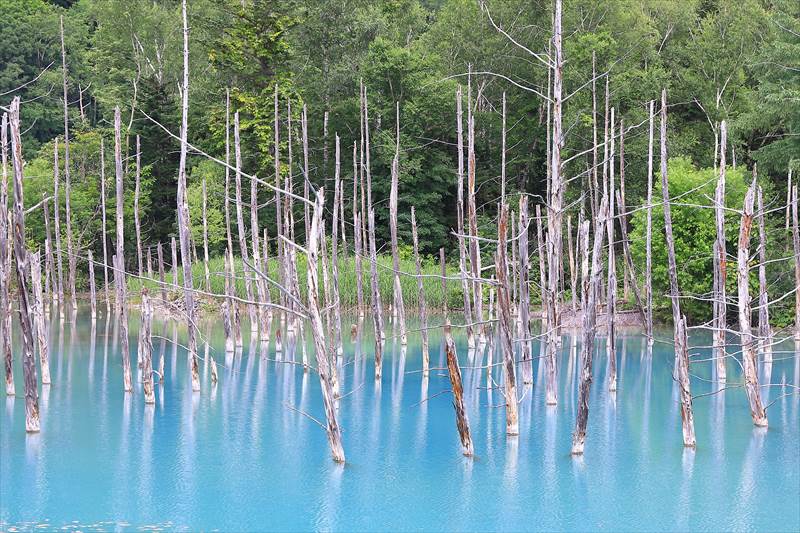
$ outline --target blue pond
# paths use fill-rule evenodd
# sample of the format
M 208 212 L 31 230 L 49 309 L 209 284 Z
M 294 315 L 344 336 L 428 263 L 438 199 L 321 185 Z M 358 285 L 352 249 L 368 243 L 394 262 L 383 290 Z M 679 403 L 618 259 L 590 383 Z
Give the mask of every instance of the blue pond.
M 323 419 L 318 377 L 298 365 L 276 361 L 273 344 L 265 358 L 246 338 L 243 353 L 226 359 L 220 321 L 207 321 L 201 329 L 220 368 L 220 383 L 212 387 L 208 362 L 201 361 L 202 393 L 192 394 L 183 346 L 185 333 L 169 321 L 154 321 L 154 357 L 165 356 L 165 382 L 156 388 L 156 406 L 145 407 L 138 373 L 135 394 L 123 394 L 121 361 L 113 323 L 101 317 L 93 329 L 85 308 L 73 320 L 52 323 L 51 360 L 53 384 L 40 390 L 42 432 L 26 436 L 19 351 L 15 354 L 17 398 L 2 396 L 0 418 L 0 530 L 50 529 L 91 530 L 599 530 L 751 530 L 800 531 L 800 395 L 800 361 L 793 341 L 776 347 L 774 364 L 760 367 L 762 383 L 783 384 L 762 388 L 770 423 L 767 432 L 753 427 L 742 387 L 694 399 L 697 451 L 683 449 L 677 392 L 671 377 L 673 354 L 670 343 L 657 342 L 651 358 L 643 350 L 643 339 L 637 332 L 623 332 L 618 341 L 619 392 L 607 392 L 605 339 L 599 337 L 585 456 L 576 459 L 569 454 L 576 407 L 576 361 L 568 331 L 559 363 L 559 404 L 548 408 L 538 367 L 532 389 L 520 391 L 520 437 L 506 438 L 502 395 L 488 386 L 483 359 L 468 355 L 464 336 L 457 337 L 476 458 L 461 456 L 451 399 L 443 358 L 440 332 L 431 333 L 432 375 L 423 381 L 419 335 L 411 334 L 405 351 L 391 337 L 386 341 L 382 383 L 374 382 L 371 319 L 356 343 L 347 338 L 340 371 L 343 395 L 338 408 L 348 462 L 342 466 L 331 461 L 324 430 L 301 412 Z M 709 337 L 693 335 L 693 395 L 715 391 L 708 349 Z M 134 363 L 139 312 L 132 308 L 130 339 Z M 728 361 L 729 386 L 742 382 L 739 365 Z M 499 367 L 494 367 L 494 380 L 501 381 Z

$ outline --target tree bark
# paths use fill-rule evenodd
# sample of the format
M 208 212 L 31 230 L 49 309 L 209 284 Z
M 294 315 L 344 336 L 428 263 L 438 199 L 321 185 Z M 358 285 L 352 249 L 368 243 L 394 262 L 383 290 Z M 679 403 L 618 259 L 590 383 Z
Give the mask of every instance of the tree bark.
M 456 422 L 462 449 L 463 456 L 474 456 L 474 447 L 470 432 L 469 422 L 463 395 L 463 387 L 460 366 L 459 366 L 455 343 L 450 332 L 449 322 L 445 327 L 445 348 L 447 363 L 451 385 L 454 398 L 453 403 L 456 415 Z
M 183 65 L 181 145 L 178 175 L 177 200 L 178 223 L 183 271 L 183 281 L 188 340 L 187 346 L 192 386 L 192 390 L 196 392 L 200 390 L 194 314 L 194 303 L 192 273 L 190 255 L 190 221 L 187 196 L 186 169 L 188 125 L 189 68 L 189 33 L 186 8 L 186 0 L 182 0 L 183 33 Z
M 399 101 L 396 105 L 396 148 L 394 157 L 392 161 L 391 174 L 390 199 L 389 203 L 390 213 L 390 230 L 393 266 L 394 308 L 397 314 L 399 323 L 401 345 L 407 345 L 407 339 L 405 315 L 405 310 L 399 271 L 399 248 L 397 222 L 398 210 L 399 163 L 400 151 L 399 122 L 400 118 Z
M 132 378 L 129 354 L 127 330 L 126 278 L 124 254 L 124 197 L 123 174 L 121 147 L 121 120 L 120 109 L 116 106 L 115 111 L 115 167 L 116 189 L 116 252 L 114 262 L 117 313 L 120 323 L 120 335 L 122 346 L 123 378 L 123 391 L 128 392 L 133 392 Z
M 144 400 L 146 404 L 155 404 L 155 399 L 153 378 L 152 357 L 153 352 L 151 334 L 153 309 L 150 300 L 148 288 L 142 288 L 141 316 L 140 343 L 138 349 L 142 363 L 142 372 Z
M 60 195 L 59 191 L 60 185 L 60 169 L 58 151 L 58 140 L 57 136 L 54 140 L 54 218 L 55 240 L 57 264 L 57 297 L 59 304 L 59 308 L 63 317 L 64 294 L 63 283 L 63 262 L 61 236 L 60 215 L 59 207 L 60 205 Z
M 464 302 L 464 318 L 466 325 L 466 332 L 469 349 L 475 348 L 475 344 L 472 325 L 472 308 L 467 270 L 467 258 L 465 238 L 464 215 L 464 162 L 462 104 L 462 91 L 459 85 L 456 95 L 458 154 L 457 220 L 457 227 L 459 251 L 459 264 Z
M 495 261 L 495 268 L 497 280 L 497 303 L 499 324 L 500 344 L 503 355 L 504 391 L 506 410 L 506 435 L 519 435 L 519 430 L 514 353 L 513 332 L 510 295 L 510 286 L 508 278 L 507 255 L 506 249 L 507 244 L 508 207 L 502 204 L 498 227 L 498 243 Z
M 645 274 L 645 306 L 647 311 L 645 321 L 645 331 L 647 338 L 648 353 L 652 355 L 652 349 L 654 342 L 653 331 L 652 266 L 652 218 L 653 196 L 653 151 L 654 129 L 654 101 L 650 100 L 648 109 L 649 115 L 648 146 L 647 175 L 647 194 L 645 252 L 646 257 Z
M 758 268 L 759 278 L 759 339 L 760 351 L 765 363 L 772 363 L 772 335 L 769 316 L 769 303 L 766 272 L 767 256 L 766 250 L 767 240 L 762 188 L 759 185 L 757 193 L 758 221 L 759 221 L 759 264 Z
M 726 301 L 727 265 L 726 239 L 724 225 L 725 205 L 726 169 L 726 151 L 727 133 L 726 122 L 722 121 L 720 126 L 722 147 L 720 155 L 719 177 L 715 192 L 715 205 L 716 239 L 714 246 L 714 291 L 713 322 L 714 326 L 712 355 L 714 356 L 718 382 L 726 382 L 726 325 L 727 305 Z
M 667 139 L 667 104 L 666 89 L 662 93 L 660 135 L 661 180 L 665 227 L 665 236 L 668 259 L 668 270 L 670 285 L 670 293 L 675 331 L 675 354 L 678 372 L 676 378 L 681 391 L 681 407 L 683 442 L 685 447 L 696 447 L 696 442 L 693 419 L 692 400 L 690 389 L 688 348 L 686 338 L 685 322 L 680 309 L 680 300 L 671 213 L 668 178 Z
M 591 274 L 589 270 L 589 261 L 588 248 L 590 223 L 586 220 L 579 228 L 582 264 L 582 294 L 583 324 L 577 411 L 575 430 L 573 434 L 571 453 L 575 455 L 582 455 L 584 450 L 589 411 L 589 402 L 592 379 L 592 368 L 596 327 L 597 304 L 602 283 L 602 250 L 605 237 L 604 225 L 609 223 L 607 198 L 604 197 L 598 209 L 598 217 L 595 223 L 595 232 L 591 260 Z
M 800 226 L 798 212 L 798 186 L 794 184 L 792 196 L 792 224 L 793 228 L 792 235 L 795 264 L 795 281 L 796 287 L 800 287 Z M 800 343 L 800 289 L 795 292 L 795 340 Z
M 30 267 L 31 269 L 31 284 L 33 303 L 34 329 L 35 328 L 39 351 L 39 358 L 41 370 L 41 379 L 42 385 L 50 385 L 51 379 L 49 364 L 49 341 L 48 326 L 45 315 L 44 306 L 45 306 L 42 286 L 40 252 L 29 254 Z
M 368 223 L 369 229 L 370 263 L 371 273 L 372 307 L 375 336 L 375 379 L 380 381 L 382 372 L 382 344 L 384 339 L 381 299 L 379 289 L 377 265 L 377 258 L 375 236 L 374 210 L 370 210 Z
M 13 375 L 13 362 L 11 320 L 11 302 L 9 290 L 11 275 L 12 240 L 10 236 L 12 229 L 11 214 L 8 210 L 8 113 L 3 113 L 0 128 L 0 146 L 2 154 L 2 174 L 0 182 L 0 279 L 10 281 L 0 284 L 0 340 L 2 349 L 0 353 L 4 359 L 6 383 L 6 395 L 15 396 L 15 389 Z
M 606 349 L 609 367 L 608 378 L 608 391 L 617 391 L 616 348 L 616 323 L 617 289 L 614 216 L 616 212 L 615 203 L 615 184 L 614 180 L 615 168 L 614 160 L 615 154 L 615 108 L 612 107 L 610 113 L 610 141 L 608 166 L 609 166 L 608 178 L 609 206 L 610 219 L 606 226 L 608 234 L 608 276 L 606 316 L 607 328 L 607 338 Z
M 110 288 L 108 269 L 110 263 L 108 249 L 106 200 L 105 156 L 104 144 L 104 140 L 101 136 L 100 143 L 100 187 L 102 222 L 102 240 L 103 256 L 104 286 L 107 316 L 110 309 Z
M 20 97 L 15 97 L 11 102 L 9 116 L 12 153 L 14 200 L 14 210 L 13 227 L 18 293 L 18 312 L 22 343 L 22 355 L 25 397 L 26 432 L 39 432 L 40 428 L 36 365 L 34 358 L 34 348 L 32 332 L 30 296 L 27 284 L 30 272 L 29 258 L 25 244 L 25 215 L 23 185 L 23 163 L 19 113 Z
M 308 246 L 308 265 L 307 272 L 308 294 L 308 303 L 312 335 L 314 341 L 319 377 L 327 423 L 325 427 L 329 444 L 334 461 L 341 463 L 345 462 L 345 454 L 341 437 L 341 432 L 337 419 L 330 373 L 331 366 L 336 361 L 330 361 L 326 347 L 325 338 L 319 303 L 319 287 L 317 267 L 317 260 L 319 252 L 319 244 L 322 227 L 322 214 L 324 199 L 323 189 L 318 189 L 314 205 L 310 236 Z
M 755 177 L 745 196 L 739 235 L 737 263 L 738 308 L 740 330 L 740 337 L 742 348 L 742 362 L 746 391 L 754 425 L 761 427 L 768 427 L 768 421 L 766 413 L 761 400 L 757 368 L 755 340 L 752 335 L 751 322 L 751 309 L 749 287 L 749 264 L 750 256 L 749 252 L 750 236 L 753 219 L 753 212 L 755 191 L 757 186 Z
M 89 275 L 90 297 L 90 301 L 91 317 L 94 322 L 97 317 L 96 294 L 95 281 L 94 264 L 93 255 L 91 250 L 87 250 L 88 260 Z
M 64 164 L 65 186 L 65 210 L 67 245 L 68 265 L 68 279 L 73 309 L 77 309 L 76 296 L 75 278 L 76 272 L 76 257 L 72 239 L 71 200 L 70 157 L 69 130 L 68 107 L 68 93 L 67 72 L 66 55 L 64 37 L 63 15 L 60 18 L 60 30 L 62 65 L 63 98 L 64 136 Z
M 137 134 L 136 139 L 135 189 L 134 192 L 134 218 L 136 237 L 138 275 L 142 278 L 144 271 L 141 232 L 139 209 L 141 170 L 140 138 Z
M 521 326 L 520 331 L 521 340 L 520 345 L 522 365 L 523 384 L 533 384 L 533 376 L 531 347 L 530 314 L 529 271 L 528 229 L 529 225 L 528 210 L 528 196 L 521 195 L 519 201 L 519 223 L 518 227 L 519 237 L 518 241 L 519 255 L 519 321 Z

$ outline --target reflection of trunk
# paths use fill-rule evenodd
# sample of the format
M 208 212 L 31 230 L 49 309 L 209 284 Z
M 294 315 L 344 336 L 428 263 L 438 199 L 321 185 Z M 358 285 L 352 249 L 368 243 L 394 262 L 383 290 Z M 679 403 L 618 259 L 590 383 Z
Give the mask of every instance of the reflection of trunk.
M 506 248 L 507 242 L 508 206 L 502 204 L 498 227 L 498 244 L 495 262 L 495 269 L 498 283 L 497 290 L 497 306 L 499 323 L 500 345 L 503 354 L 504 384 L 504 390 L 506 410 L 506 435 L 519 435 L 517 401 L 513 335 L 509 282 L 508 278 Z
M 680 300 L 671 213 L 668 179 L 667 138 L 667 112 L 666 89 L 662 90 L 660 137 L 661 177 L 665 230 L 665 237 L 668 259 L 668 269 L 674 326 L 674 338 L 678 385 L 681 389 L 681 410 L 684 447 L 696 447 L 689 375 L 689 361 L 685 318 L 681 315 Z
M 420 258 L 418 243 L 418 239 L 415 209 L 412 205 L 411 210 L 412 240 L 415 263 L 418 294 L 418 298 L 420 319 L 420 325 L 422 345 L 423 369 L 423 376 L 427 377 L 429 373 L 430 362 L 428 332 L 427 327 L 427 312 Z
M 453 405 L 455 410 L 457 427 L 462 448 L 463 455 L 471 457 L 474 453 L 474 449 L 470 431 L 469 422 L 463 396 L 463 387 L 460 368 L 457 355 L 455 343 L 452 337 L 449 322 L 445 327 L 445 349 L 448 369 L 453 395 Z
M 751 311 L 749 287 L 749 246 L 750 236 L 753 219 L 754 195 L 757 187 L 755 177 L 745 196 L 738 245 L 737 270 L 738 298 L 738 304 L 740 331 L 740 339 L 742 347 L 742 361 L 745 383 L 745 388 L 750 406 L 752 419 L 755 425 L 766 427 L 768 423 L 767 416 L 761 401 L 757 368 L 755 340 L 752 335 L 751 324 Z
M 598 210 L 598 218 L 595 225 L 595 239 L 592 252 L 590 278 L 588 248 L 590 223 L 586 220 L 579 229 L 580 255 L 582 259 L 582 293 L 583 325 L 580 376 L 576 422 L 576 426 L 572 442 L 572 454 L 578 455 L 583 453 L 589 412 L 589 401 L 592 378 L 592 364 L 596 331 L 597 301 L 602 283 L 602 248 L 605 235 L 603 225 L 608 223 L 608 211 L 607 198 L 603 198 Z
M 12 151 L 14 196 L 14 222 L 13 230 L 18 292 L 18 310 L 22 344 L 22 355 L 25 397 L 26 432 L 38 432 L 40 428 L 36 365 L 34 358 L 34 350 L 30 312 L 30 295 L 27 285 L 29 274 L 28 254 L 25 245 L 25 214 L 23 192 L 23 164 L 19 112 L 20 98 L 15 96 L 11 104 L 9 113 Z

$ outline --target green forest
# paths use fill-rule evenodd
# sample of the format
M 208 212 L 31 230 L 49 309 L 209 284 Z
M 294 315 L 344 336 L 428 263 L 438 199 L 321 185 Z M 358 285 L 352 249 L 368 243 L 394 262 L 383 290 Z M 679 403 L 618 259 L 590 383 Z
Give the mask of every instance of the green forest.
M 547 52 L 551 36 L 552 2 L 533 0 L 192 0 L 188 5 L 190 74 L 189 131 L 188 192 L 193 234 L 199 235 L 204 181 L 206 185 L 208 235 L 212 256 L 221 256 L 225 250 L 224 168 L 198 153 L 226 158 L 226 97 L 240 115 L 242 170 L 267 180 L 275 180 L 275 104 L 277 96 L 281 126 L 279 173 L 302 177 L 301 113 L 308 110 L 309 182 L 326 187 L 332 209 L 335 138 L 340 137 L 346 213 L 350 211 L 354 148 L 360 140 L 360 85 L 368 96 L 373 190 L 379 249 L 390 241 L 388 205 L 392 159 L 399 141 L 399 240 L 407 259 L 411 245 L 410 207 L 415 206 L 420 245 L 431 270 L 441 248 L 456 263 L 457 148 L 456 93 L 460 85 L 474 111 L 478 222 L 488 235 L 494 234 L 503 176 L 510 196 L 526 192 L 543 204 L 547 186 L 548 110 L 543 95 L 549 91 L 548 71 L 536 58 Z M 593 118 L 603 114 L 606 95 L 625 131 L 624 199 L 629 206 L 643 205 L 647 188 L 647 106 L 665 87 L 669 95 L 670 193 L 686 203 L 673 207 L 681 288 L 692 295 L 709 292 L 711 285 L 714 211 L 692 209 L 691 204 L 712 204 L 721 122 L 727 122 L 728 204 L 738 209 L 755 168 L 769 211 L 770 257 L 785 257 L 791 244 L 783 222 L 789 169 L 800 175 L 800 4 L 795 0 L 570 0 L 564 4 L 564 149 L 567 215 L 575 221 L 585 200 L 593 140 Z M 32 205 L 53 191 L 54 145 L 64 165 L 63 62 L 67 80 L 73 232 L 79 247 L 101 257 L 100 176 L 110 177 L 106 194 L 113 195 L 113 126 L 115 105 L 122 109 L 126 179 L 126 233 L 132 236 L 136 142 L 139 137 L 141 182 L 139 207 L 145 244 L 168 243 L 176 233 L 176 197 L 180 144 L 176 136 L 180 128 L 183 37 L 179 0 L 2 0 L 0 10 L 0 101 L 21 97 L 26 203 Z M 668 285 L 662 236 L 655 215 L 654 295 L 660 316 L 669 316 Z M 628 221 L 635 263 L 643 263 L 643 211 L 633 211 Z M 770 293 L 785 294 L 794 283 L 785 262 L 769 267 Z M 259 224 L 275 236 L 273 199 L 264 189 Z M 44 217 L 37 211 L 28 217 L 28 241 L 44 243 Z M 690 300 L 685 303 L 688 319 L 701 322 L 712 315 L 708 302 Z M 776 303 L 771 315 L 776 323 L 789 323 L 793 298 Z M 738 215 L 731 211 L 729 249 L 735 249 Z M 136 261 L 135 241 L 127 240 L 129 267 Z M 105 147 L 105 169 L 101 168 L 101 141 Z M 110 221 L 114 216 L 114 201 L 108 203 Z M 400 124 L 395 125 L 395 108 L 399 104 Z

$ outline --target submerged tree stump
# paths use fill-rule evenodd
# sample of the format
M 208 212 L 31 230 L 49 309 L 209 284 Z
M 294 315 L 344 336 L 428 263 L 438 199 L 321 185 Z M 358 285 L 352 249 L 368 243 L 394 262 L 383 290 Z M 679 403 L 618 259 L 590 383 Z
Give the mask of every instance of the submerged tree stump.
M 153 349 L 151 335 L 153 310 L 148 289 L 143 287 L 142 291 L 141 314 L 140 345 L 139 343 L 138 351 L 142 362 L 143 386 L 144 400 L 146 404 L 155 404 L 155 399 L 153 378 L 152 357 Z
M 42 285 L 40 252 L 29 254 L 31 277 L 31 282 L 33 297 L 33 307 L 34 323 L 39 351 L 39 356 L 41 371 L 41 381 L 43 385 L 50 385 L 51 379 L 49 364 L 49 332 L 44 310 L 45 306 Z
M 461 373 L 455 343 L 452 336 L 449 321 L 445 326 L 445 349 L 448 369 L 453 395 L 453 404 L 456 415 L 456 423 L 462 448 L 463 455 L 468 456 L 474 456 L 474 447 L 470 432 L 469 422 L 463 395 L 464 394 Z

